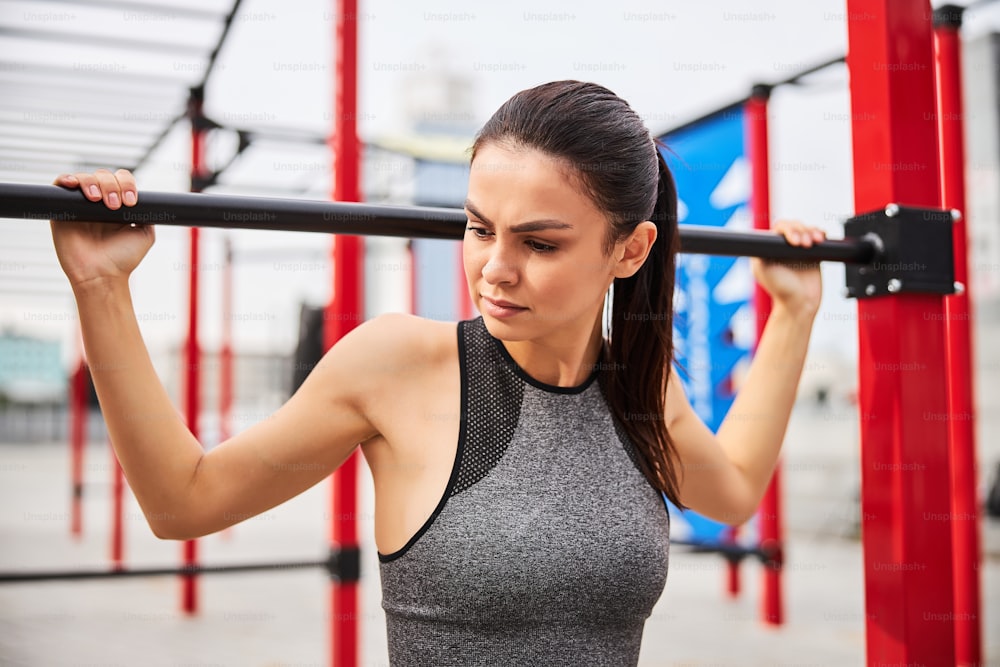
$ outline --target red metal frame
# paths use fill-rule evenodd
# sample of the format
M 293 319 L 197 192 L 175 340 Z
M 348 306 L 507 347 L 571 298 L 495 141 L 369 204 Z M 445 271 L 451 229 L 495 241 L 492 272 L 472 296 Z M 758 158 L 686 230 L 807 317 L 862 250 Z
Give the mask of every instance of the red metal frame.
M 745 116 L 747 127 L 748 153 L 751 165 L 751 206 L 754 229 L 770 230 L 768 122 L 768 110 L 769 88 L 757 87 L 745 106 Z M 758 527 L 761 547 L 782 554 L 783 542 L 782 524 L 780 519 L 781 465 L 779 460 L 758 509 Z M 778 567 L 764 567 L 761 595 L 761 616 L 764 623 L 777 626 L 783 624 L 783 611 L 780 560 Z M 757 341 L 761 337 L 771 310 L 772 302 L 770 296 L 759 284 L 755 284 L 753 299 Z
M 70 444 L 71 480 L 71 498 L 70 531 L 74 539 L 82 538 L 83 530 L 83 516 L 82 501 L 84 485 L 83 476 L 83 462 L 86 444 L 87 421 L 89 413 L 88 403 L 89 377 L 86 362 L 81 353 L 79 363 L 70 378 L 69 391 Z
M 360 144 L 357 133 L 357 0 L 335 0 L 336 31 L 335 38 L 334 122 L 332 143 L 334 180 L 332 196 L 335 201 L 357 202 L 361 200 L 360 175 Z M 324 331 L 325 347 L 329 347 L 361 322 L 364 316 L 363 283 L 363 238 L 339 235 L 333 238 L 333 295 L 325 313 Z M 330 539 L 331 550 L 353 552 L 359 549 L 357 525 L 357 480 L 360 452 L 356 451 L 332 476 Z M 337 667 L 352 667 L 359 664 L 358 638 L 359 624 L 358 600 L 359 581 L 331 581 L 331 664 Z
M 903 293 L 858 301 L 859 349 L 859 396 L 861 443 L 863 540 L 866 582 L 867 664 L 953 664 L 955 659 L 951 538 L 951 483 L 947 421 L 948 412 L 944 298 L 939 295 Z M 856 212 L 874 211 L 892 203 L 937 208 L 939 203 L 937 127 L 926 120 L 936 112 L 930 3 L 925 0 L 847 0 L 853 156 Z
M 184 352 L 184 406 L 187 426 L 195 438 L 199 438 L 200 384 L 201 351 L 198 340 L 199 281 L 199 229 L 193 226 L 189 231 L 189 267 L 188 326 Z M 192 91 L 189 113 L 192 125 L 191 191 L 196 192 L 200 190 L 199 186 L 207 171 L 205 160 L 205 142 L 207 131 L 199 122 L 203 115 L 203 99 L 201 91 Z M 184 613 L 190 615 L 196 614 L 198 610 L 198 580 L 196 575 L 189 574 L 181 576 L 181 606 Z M 197 540 L 186 540 L 182 546 L 182 560 L 185 567 L 197 566 L 198 560 Z
M 941 144 L 942 206 L 962 213 L 953 228 L 955 280 L 965 286 L 963 291 L 945 298 L 945 331 L 947 351 L 949 418 L 952 473 L 952 523 L 954 582 L 954 621 L 956 660 L 961 665 L 981 665 L 980 541 L 977 496 L 977 477 L 975 443 L 975 405 L 973 389 L 973 341 L 971 331 L 971 296 L 969 292 L 965 184 L 965 153 L 964 149 L 960 23 L 961 13 L 954 25 L 940 25 L 934 29 L 937 54 L 938 122 Z
M 110 467 L 112 476 L 112 527 L 110 543 L 110 557 L 112 569 L 119 570 L 124 569 L 124 473 L 109 440 Z

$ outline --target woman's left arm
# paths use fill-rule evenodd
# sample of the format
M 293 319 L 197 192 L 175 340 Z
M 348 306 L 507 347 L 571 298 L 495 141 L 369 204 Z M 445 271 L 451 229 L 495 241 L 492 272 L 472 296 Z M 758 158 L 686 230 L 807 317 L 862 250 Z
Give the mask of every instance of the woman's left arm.
M 676 373 L 672 373 L 667 398 L 667 415 L 670 433 L 681 460 L 681 499 L 685 505 L 712 518 L 734 525 L 741 523 L 753 515 L 773 473 L 793 406 L 805 361 L 811 329 L 819 306 L 822 290 L 818 264 L 767 262 L 754 259 L 753 266 L 755 278 L 772 297 L 772 309 L 746 377 L 726 417 L 714 436 L 698 417 L 685 397 Z M 798 223 L 780 222 L 774 226 L 793 245 L 809 246 L 824 239 L 823 232 Z

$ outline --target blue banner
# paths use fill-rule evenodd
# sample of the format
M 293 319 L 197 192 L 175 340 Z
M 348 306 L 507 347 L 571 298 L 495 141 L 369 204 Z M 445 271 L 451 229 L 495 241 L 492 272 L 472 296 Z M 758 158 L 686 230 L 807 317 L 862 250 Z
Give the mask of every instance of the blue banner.
M 713 432 L 718 429 L 734 399 L 733 373 L 748 360 L 753 338 L 753 319 L 750 315 L 752 282 L 748 259 L 684 254 L 679 256 L 674 306 L 674 335 L 676 367 L 694 410 Z M 675 178 L 679 196 L 678 215 L 679 223 L 747 230 L 751 225 L 749 206 L 751 186 L 749 165 L 744 148 L 744 116 L 741 109 L 722 112 L 659 138 L 668 149 L 661 150 Z M 681 514 L 671 507 L 673 515 L 680 520 L 678 538 L 718 541 L 725 526 L 689 511 Z

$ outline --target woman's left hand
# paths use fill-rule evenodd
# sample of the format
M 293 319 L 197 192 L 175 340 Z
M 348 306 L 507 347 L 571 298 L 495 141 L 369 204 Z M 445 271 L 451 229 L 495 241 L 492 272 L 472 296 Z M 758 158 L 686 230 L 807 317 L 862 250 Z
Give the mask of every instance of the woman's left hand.
M 752 258 L 752 268 L 755 279 L 772 297 L 774 306 L 781 306 L 794 313 L 814 316 L 819 307 L 822 294 L 822 284 L 818 262 L 767 260 Z M 815 227 L 811 227 L 797 221 L 776 221 L 772 230 L 783 235 L 788 243 L 795 246 L 810 247 L 815 243 L 825 240 L 825 232 Z

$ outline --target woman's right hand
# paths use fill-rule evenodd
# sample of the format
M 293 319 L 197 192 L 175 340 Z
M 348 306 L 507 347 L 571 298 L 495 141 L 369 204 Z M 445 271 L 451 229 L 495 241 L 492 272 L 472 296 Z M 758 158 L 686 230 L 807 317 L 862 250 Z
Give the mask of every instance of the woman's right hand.
M 155 239 L 154 228 L 148 225 L 116 224 L 50 220 L 55 249 L 61 266 L 74 289 L 87 283 L 122 279 L 126 280 L 148 251 Z M 91 173 L 64 174 L 57 177 L 53 184 L 71 189 L 79 188 L 87 199 L 96 203 L 102 201 L 109 209 L 116 210 L 122 206 L 131 207 L 137 203 L 137 190 L 134 176 L 123 168 L 113 172 L 103 168 Z

